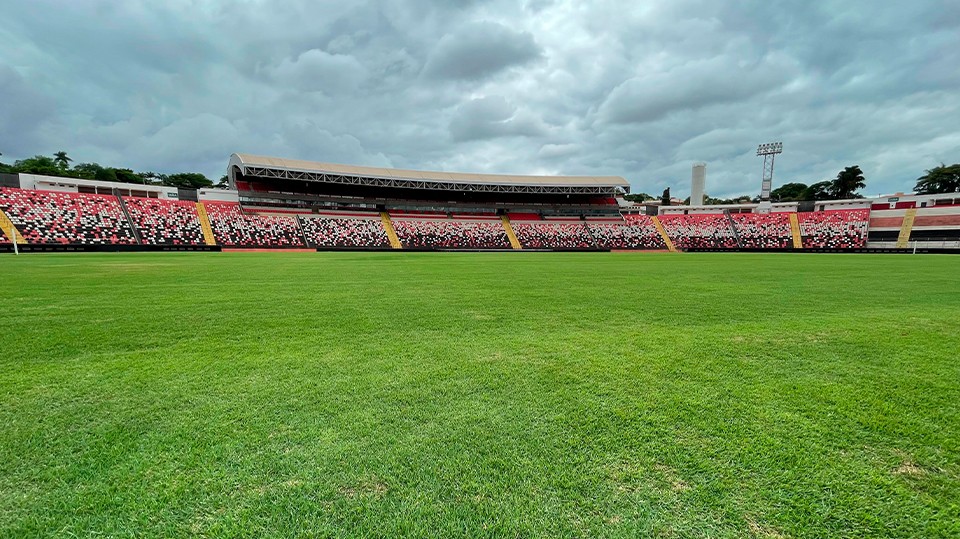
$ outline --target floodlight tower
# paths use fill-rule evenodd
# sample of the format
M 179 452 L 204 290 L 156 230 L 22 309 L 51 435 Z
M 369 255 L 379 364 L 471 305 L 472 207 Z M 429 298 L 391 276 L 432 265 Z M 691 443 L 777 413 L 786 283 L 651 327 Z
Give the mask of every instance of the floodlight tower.
M 776 155 L 782 153 L 783 142 L 773 142 L 759 145 L 757 151 L 757 156 L 763 156 L 763 171 L 761 188 L 760 203 L 757 209 L 757 213 L 768 213 L 771 211 L 770 192 L 771 194 L 775 157 Z

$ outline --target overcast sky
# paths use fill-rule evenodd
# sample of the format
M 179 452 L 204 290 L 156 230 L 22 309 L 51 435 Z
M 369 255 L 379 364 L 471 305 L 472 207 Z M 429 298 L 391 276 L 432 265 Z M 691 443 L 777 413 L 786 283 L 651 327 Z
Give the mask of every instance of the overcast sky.
M 654 193 L 672 185 L 674 195 L 688 196 L 691 163 L 707 162 L 707 192 L 718 197 L 759 191 L 761 163 L 754 153 L 759 143 L 782 139 L 785 151 L 777 163 L 775 186 L 790 181 L 809 183 L 833 177 L 845 165 L 860 164 L 868 180 L 867 194 L 908 190 L 925 168 L 960 161 L 960 4 L 957 0 L 736 2 L 670 0 L 662 2 L 421 0 L 397 1 L 14 0 L 0 3 L 0 150 L 4 161 L 65 149 L 75 160 L 161 172 L 198 171 L 216 179 L 223 174 L 230 153 L 240 152 L 353 164 L 467 172 L 622 175 L 639 191 Z

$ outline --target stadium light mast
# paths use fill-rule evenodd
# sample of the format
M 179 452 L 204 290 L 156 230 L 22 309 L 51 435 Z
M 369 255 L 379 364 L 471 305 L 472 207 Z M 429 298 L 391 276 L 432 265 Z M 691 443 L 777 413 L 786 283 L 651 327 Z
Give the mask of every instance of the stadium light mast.
M 774 169 L 775 155 L 782 153 L 783 146 L 783 142 L 773 142 L 759 145 L 757 151 L 757 156 L 763 156 L 763 166 L 760 203 L 757 209 L 758 213 L 770 213 L 772 206 L 770 199 L 770 195 L 772 188 L 772 184 Z

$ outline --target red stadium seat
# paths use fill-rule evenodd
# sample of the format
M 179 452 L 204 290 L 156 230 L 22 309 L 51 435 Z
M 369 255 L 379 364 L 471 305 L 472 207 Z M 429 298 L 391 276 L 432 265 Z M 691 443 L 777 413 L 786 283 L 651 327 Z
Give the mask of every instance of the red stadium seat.
M 651 217 L 644 215 L 631 215 L 625 215 L 622 222 L 587 222 L 586 226 L 594 238 L 597 247 L 605 249 L 665 249 L 666 245 L 654 225 Z
M 510 243 L 501 220 L 420 220 L 394 219 L 393 226 L 404 248 L 476 249 L 511 249 Z
M 117 197 L 109 195 L 88 194 L 9 188 L 0 188 L 0 207 L 17 227 L 28 244 L 74 244 L 81 245 L 137 244 L 135 238 Z
M 141 243 L 148 245 L 205 245 L 200 219 L 197 213 L 196 203 L 187 201 L 133 197 L 122 197 L 128 213 L 141 238 Z
M 584 223 L 577 222 L 519 221 L 512 224 L 518 239 L 524 249 L 592 249 L 597 248 L 597 243 L 593 236 Z
M 344 248 L 390 248 L 389 240 L 379 217 L 320 217 L 300 216 L 300 220 L 303 231 L 309 244 L 315 247 Z
M 754 249 L 783 249 L 792 247 L 792 234 L 789 213 L 778 212 L 766 214 L 743 213 L 730 215 L 735 223 L 742 247 Z
M 728 218 L 725 214 L 666 214 L 658 217 L 667 233 L 678 249 L 686 249 L 703 248 L 710 249 L 736 249 L 738 245 Z
M 237 203 L 227 202 L 211 202 L 203 201 L 215 236 L 220 245 L 234 247 L 300 247 L 304 246 L 296 218 L 287 216 L 266 216 L 245 214 Z
M 866 245 L 869 222 L 869 209 L 857 209 L 855 210 L 831 210 L 819 212 L 806 212 L 798 214 L 800 228 L 803 247 L 807 249 L 848 249 L 861 248 Z

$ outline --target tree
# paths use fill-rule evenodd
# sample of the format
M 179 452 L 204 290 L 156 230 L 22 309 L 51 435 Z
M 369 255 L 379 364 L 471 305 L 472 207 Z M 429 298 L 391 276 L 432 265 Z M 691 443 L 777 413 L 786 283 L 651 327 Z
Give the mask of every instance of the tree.
M 803 200 L 802 197 L 808 186 L 803 183 L 796 182 L 792 183 L 787 183 L 775 189 L 771 193 L 771 199 L 779 202 L 784 201 L 796 201 Z
M 954 193 L 960 191 L 960 164 L 955 164 L 947 166 L 942 163 L 940 166 L 925 171 L 925 175 L 916 180 L 916 185 L 913 189 L 915 193 L 920 194 Z
M 807 201 L 828 200 L 835 198 L 830 194 L 831 181 L 821 181 L 813 184 L 807 187 L 802 193 L 799 200 Z
M 102 166 L 96 163 L 78 163 L 73 169 L 75 176 L 85 179 L 95 179 L 96 175 L 104 168 Z
M 646 193 L 640 192 L 642 193 L 628 194 L 624 196 L 625 201 L 626 200 L 634 202 L 643 202 L 656 199 L 657 198 Z
M 229 187 L 229 179 L 227 175 L 223 175 L 215 186 L 216 188 L 223 189 L 228 189 Z
M 94 177 L 95 180 L 105 182 L 117 182 L 118 180 L 115 170 L 111 168 L 100 168 L 96 173 Z
M 829 191 L 831 196 L 835 199 L 839 199 L 862 198 L 856 191 L 865 187 L 865 178 L 859 166 L 855 165 L 846 168 L 842 171 L 838 173 L 837 177 L 831 184 Z
M 198 173 L 179 173 L 167 176 L 165 180 L 165 185 L 181 188 L 191 188 L 195 189 L 214 186 L 212 182 L 202 174 Z
M 661 198 L 661 204 L 664 206 L 670 206 L 671 202 L 670 189 L 668 186 L 663 192 Z
M 59 168 L 66 170 L 69 166 L 69 162 L 74 161 L 68 156 L 66 152 L 61 150 L 55 153 L 53 161 Z
M 166 185 L 167 177 L 165 174 L 152 172 L 143 172 L 139 174 L 143 179 L 145 184 L 154 185 Z
M 32 174 L 56 176 L 62 176 L 63 172 L 57 165 L 52 157 L 37 155 L 33 157 L 16 161 L 13 167 L 16 172 Z
M 114 172 L 118 182 L 127 183 L 134 183 L 145 184 L 145 178 L 140 174 L 135 173 L 130 169 L 112 169 Z

